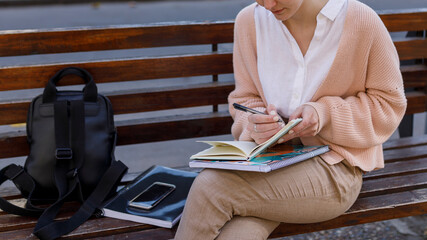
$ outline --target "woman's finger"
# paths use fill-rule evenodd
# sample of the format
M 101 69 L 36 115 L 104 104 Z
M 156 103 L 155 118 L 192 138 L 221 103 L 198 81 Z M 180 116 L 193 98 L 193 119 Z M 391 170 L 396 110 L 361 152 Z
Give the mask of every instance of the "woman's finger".
M 279 123 L 275 122 L 271 123 L 266 123 L 254 124 L 254 129 L 256 128 L 257 131 L 255 132 L 261 133 L 273 131 L 275 130 L 277 132 L 280 128 L 280 127 Z

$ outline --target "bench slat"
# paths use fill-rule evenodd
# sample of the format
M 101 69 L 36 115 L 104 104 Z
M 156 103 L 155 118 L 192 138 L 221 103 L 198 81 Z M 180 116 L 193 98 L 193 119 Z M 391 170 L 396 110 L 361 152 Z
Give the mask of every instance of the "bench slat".
M 140 121 L 128 121 L 116 123 L 118 135 L 117 145 L 122 145 L 160 141 L 180 139 L 229 134 L 231 128 L 232 120 L 228 112 L 218 112 L 214 113 L 197 114 L 181 116 L 172 116 L 149 119 L 143 119 Z M 18 132 L 13 136 L 8 136 L 8 134 L 0 135 L 0 158 L 5 158 L 21 156 L 25 156 L 29 153 L 29 149 L 26 138 L 25 132 Z
M 139 58 L 116 60 L 105 60 L 84 62 L 64 63 L 44 65 L 4 67 L 0 67 L 0 91 L 37 88 L 41 88 L 45 86 L 47 80 L 56 72 L 65 67 L 72 66 L 81 67 L 86 69 L 93 75 L 96 82 L 101 83 L 155 79 L 166 78 L 185 77 L 232 73 L 232 53 L 214 53 L 212 54 L 205 54 L 171 57 L 149 58 Z M 419 58 L 427 56 L 426 48 L 427 40 L 413 40 L 421 47 L 416 50 L 408 46 L 408 41 L 400 42 L 397 46 L 401 53 L 399 53 L 403 59 L 409 59 Z M 402 67 L 402 70 L 408 69 L 408 73 L 402 72 L 406 83 L 406 77 L 410 78 L 410 81 L 425 82 L 426 74 L 426 66 L 421 65 L 418 69 L 414 68 Z M 76 77 L 67 77 L 67 81 L 61 81 L 60 85 L 68 85 L 81 84 L 81 80 Z M 210 64 L 214 62 L 217 64 Z
M 427 158 L 422 158 L 420 159 L 416 159 L 406 160 L 399 162 L 386 163 L 385 168 L 374 171 L 364 174 L 363 178 L 366 180 L 376 179 L 380 178 L 396 176 L 412 174 L 416 173 L 427 172 Z
M 410 147 L 410 146 L 427 145 L 427 135 L 420 135 L 418 136 L 408 137 L 396 139 L 391 139 L 387 141 L 383 144 L 383 148 L 386 150 L 387 150 Z
M 234 83 L 228 82 L 216 82 L 191 86 L 177 87 L 158 88 L 158 90 L 143 90 L 137 93 L 133 93 L 127 94 L 124 92 L 113 95 L 107 95 L 113 105 L 114 114 L 121 114 L 141 112 L 190 107 L 221 104 L 226 104 L 228 95 L 234 88 Z M 31 100 L 26 101 L 8 102 L 0 103 L 0 125 L 22 123 L 26 123 L 28 108 Z M 415 91 L 417 92 L 408 92 L 406 95 L 408 102 L 408 107 L 405 114 L 425 112 L 427 108 L 427 95 L 423 92 Z
M 0 158 L 7 158 L 20 156 L 24 156 L 28 155 L 29 151 L 29 149 L 26 136 L 18 136 L 14 137 L 0 137 L 0 145 L 2 145 L 2 148 L 0 148 Z
M 110 218 L 100 218 L 98 219 L 90 219 L 80 226 L 75 230 L 69 234 L 60 238 L 63 239 L 77 239 L 75 238 L 84 239 L 94 237 L 102 236 L 106 236 L 128 232 L 132 232 L 139 231 L 155 228 L 155 227 L 150 225 L 139 223 Z M 0 238 L 3 239 L 39 239 L 32 235 L 33 230 L 33 226 L 27 227 L 23 227 L 16 230 L 4 232 L 0 232 Z
M 169 109 L 201 106 L 221 104 L 226 104 L 228 95 L 234 88 L 234 82 L 215 82 L 213 83 L 199 84 L 194 86 L 188 85 L 180 87 L 169 88 L 154 90 L 144 90 L 144 92 L 127 95 L 123 94 L 108 96 L 113 106 L 114 114 L 120 114 L 153 111 Z
M 2 197 L 7 200 L 15 200 L 23 197 L 20 195 L 20 191 L 14 186 L 11 187 L 4 187 L 0 188 L 1 196 Z M 0 209 L 0 216 L 3 213 Z
M 90 220 L 86 222 L 77 229 L 64 237 L 65 239 L 80 238 L 86 238 L 102 236 L 107 236 L 120 233 L 129 232 L 140 231 L 144 230 L 144 233 L 148 229 L 157 228 L 151 225 L 133 222 L 110 218 L 95 218 Z
M 413 40 L 401 41 L 395 41 L 394 43 L 398 52 L 400 61 L 401 60 L 407 60 L 416 59 L 427 58 L 427 39 L 411 39 Z
M 421 173 L 417 173 L 408 175 L 392 177 L 383 177 L 379 179 L 366 180 L 363 185 L 359 198 L 362 197 L 376 196 L 384 194 L 388 194 L 396 192 L 408 191 L 421 188 L 427 188 L 427 172 L 423 172 Z
M 27 120 L 27 115 L 30 104 L 30 102 L 28 101 L 21 101 L 23 102 L 5 103 L 0 103 L 0 125 L 12 124 L 19 123 L 25 123 Z
M 47 80 L 52 77 L 54 73 L 65 67 L 80 67 L 89 71 L 93 76 L 97 84 L 98 83 L 129 81 L 168 78 L 186 77 L 233 73 L 231 53 L 214 53 L 208 54 L 191 55 L 175 57 L 143 58 L 137 58 L 118 60 L 81 62 L 77 63 L 66 63 L 17 67 L 6 67 L 0 68 L 0 91 L 22 89 L 41 88 L 45 86 Z M 82 80 L 80 78 L 72 76 L 67 76 L 60 84 L 68 85 L 81 84 Z
M 400 161 L 405 161 L 409 159 L 425 158 L 427 155 L 426 147 L 425 145 L 421 145 L 419 146 L 413 146 L 400 149 L 395 149 L 385 150 L 384 153 L 385 162 L 388 163 Z
M 202 23 L 196 23 L 186 22 L 181 24 L 161 25 L 143 25 L 119 26 L 103 28 L 95 27 L 51 29 L 52 30 L 32 30 L 0 31 L 0 56 L 14 56 L 38 54 L 75 52 L 124 49 L 159 47 L 169 46 L 188 45 L 223 43 L 231 43 L 233 40 L 233 31 L 234 23 L 230 21 L 226 22 Z
M 34 228 L 37 222 L 37 218 L 31 217 L 26 217 L 10 214 L 5 213 L 2 215 L 0 215 L 0 232 L 3 232 L 28 228 Z M 78 210 L 79 206 L 77 203 L 72 202 L 68 202 L 64 204 L 63 212 L 62 210 L 58 215 L 57 220 L 62 220 L 66 219 L 71 216 L 74 212 Z M 6 238 L 2 238 L 0 239 L 4 239 Z
M 143 240 L 164 239 L 173 239 L 175 235 L 175 229 L 158 228 L 154 229 L 144 230 L 144 234 L 142 236 L 141 232 L 131 232 L 127 233 L 119 234 L 112 236 L 98 237 L 95 239 L 101 239 L 105 240 L 112 239 L 110 240 L 116 239 L 137 240 Z
M 117 145 L 123 145 L 139 143 L 151 142 L 199 137 L 229 134 L 233 120 L 227 112 L 217 112 L 219 113 L 199 114 L 189 117 L 187 116 L 181 120 L 177 119 L 172 122 L 169 117 L 163 121 L 157 118 L 156 122 L 138 123 L 117 127 L 118 134 Z
M 228 113 L 207 113 L 207 114 L 176 117 L 158 118 L 151 120 L 149 119 L 145 121 L 125 124 L 120 122 L 116 123 L 119 135 L 117 144 L 121 145 L 159 141 L 206 136 L 229 134 L 232 122 L 232 120 Z M 24 156 L 28 154 L 28 146 L 26 139 L 25 132 L 16 132 L 14 136 L 9 133 L 0 136 L 0 143 L 3 147 L 0 150 L 0 158 L 6 158 L 11 157 Z M 399 149 L 392 149 L 384 151 L 386 162 L 393 162 L 416 157 L 426 157 L 427 155 L 424 150 L 424 146 L 415 146 L 402 151 Z
M 233 35 L 234 21 L 224 21 L 208 23 L 186 22 L 180 24 L 160 25 L 146 25 L 118 26 L 105 28 L 99 27 L 70 28 L 43 30 L 32 30 L 0 31 L 0 56 L 13 56 L 37 54 L 91 51 L 155 47 L 186 45 L 208 44 L 217 43 L 231 43 L 233 40 Z M 427 13 L 422 9 L 409 9 L 397 14 L 395 10 L 392 12 L 379 12 L 381 18 L 387 27 L 389 31 L 414 31 L 427 29 Z
M 408 105 L 405 114 L 409 114 L 420 113 L 425 112 L 427 109 L 427 94 L 424 92 L 416 91 L 412 91 L 414 92 L 406 92 L 405 94 L 407 99 L 407 103 Z
M 314 224 L 291 224 L 281 223 L 278 228 L 276 228 L 270 236 L 272 238 L 299 234 L 349 226 L 379 221 L 424 214 L 427 210 L 427 189 L 420 189 L 418 190 L 410 191 L 372 197 L 362 198 L 358 199 L 348 212 L 332 220 Z
M 179 108 L 211 105 L 226 104 L 228 95 L 234 88 L 234 82 L 212 82 L 210 83 L 196 84 L 173 87 L 165 87 L 153 89 L 145 89 L 137 91 L 132 90 L 113 93 L 115 95 L 106 95 L 112 103 L 114 114 L 121 114 L 143 112 Z M 30 103 L 30 100 L 24 101 L 8 103 L 0 103 L 0 125 L 19 123 L 25 123 L 27 119 L 27 114 Z
M 390 10 L 378 12 L 382 21 L 383 21 L 387 28 L 391 32 L 410 31 L 427 30 L 427 8 L 418 8 L 416 9 Z
M 401 66 L 401 72 L 404 80 L 404 84 L 405 88 L 412 88 L 416 87 L 425 88 L 427 83 L 427 65 L 419 64 L 415 65 L 409 65 Z

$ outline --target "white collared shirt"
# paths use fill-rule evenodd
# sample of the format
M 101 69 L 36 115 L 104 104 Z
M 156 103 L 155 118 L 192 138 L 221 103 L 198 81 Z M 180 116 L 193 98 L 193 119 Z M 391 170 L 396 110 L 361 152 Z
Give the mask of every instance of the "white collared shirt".
M 339 42 L 343 28 L 347 9 L 347 0 L 329 0 L 317 16 L 317 24 L 316 29 L 305 56 L 304 57 L 296 41 L 282 21 L 276 19 L 272 13 L 258 4 L 255 9 L 255 18 L 257 49 L 257 63 L 259 76 L 267 103 L 276 105 L 278 113 L 284 117 L 288 118 L 297 107 L 304 103 L 309 102 L 322 82 L 326 77 L 332 64 L 338 49 Z

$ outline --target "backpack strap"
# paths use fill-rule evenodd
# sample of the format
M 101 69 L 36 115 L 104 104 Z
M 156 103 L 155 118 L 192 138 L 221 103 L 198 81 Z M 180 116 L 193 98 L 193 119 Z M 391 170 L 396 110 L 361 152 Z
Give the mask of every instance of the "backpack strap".
M 101 180 L 87 200 L 82 205 L 76 213 L 70 218 L 66 220 L 52 222 L 43 226 L 38 223 L 34 231 L 34 234 L 41 239 L 55 239 L 76 229 L 93 215 L 97 209 L 101 209 L 105 204 L 110 196 L 114 193 L 121 179 L 127 170 L 127 166 L 120 161 L 114 161 L 101 179 Z M 43 215 L 39 220 L 39 223 L 42 219 Z
M 52 223 L 59 212 L 66 199 L 73 194 L 78 187 L 78 170 L 84 162 L 84 149 L 78 149 L 82 144 L 84 148 L 84 103 L 80 100 L 74 101 L 58 101 L 54 102 L 54 122 L 56 149 L 55 153 L 56 157 L 56 164 L 54 174 L 55 183 L 58 191 L 58 197 L 57 201 L 48 207 L 39 218 L 34 230 L 34 234 L 38 234 L 41 229 Z M 78 146 L 74 146 L 74 153 L 71 142 L 80 145 Z M 72 134 L 70 134 L 70 122 L 73 130 Z
M 31 176 L 26 172 L 25 172 L 24 168 L 15 164 L 10 164 L 2 169 L 0 172 L 0 185 L 7 180 L 12 180 L 13 182 L 21 192 L 21 196 L 22 195 L 27 198 L 30 198 L 35 188 L 35 183 Z M 27 202 L 26 208 L 22 208 L 12 204 L 4 198 L 0 197 L 0 208 L 9 213 L 18 214 L 18 215 L 36 217 L 40 216 L 45 209 L 38 208 Z
M 78 171 L 82 166 L 84 162 L 86 145 L 85 142 L 85 112 L 84 101 L 79 100 L 77 101 L 71 101 L 70 103 L 71 125 L 72 123 L 71 129 L 73 130 L 71 138 L 71 146 L 73 146 L 73 150 L 75 155 L 74 162 L 75 169 Z
M 68 160 L 73 160 L 73 154 L 72 149 L 70 143 L 70 131 L 69 127 L 70 123 L 69 114 L 69 101 L 58 101 L 54 103 L 54 120 L 55 140 L 56 146 L 55 155 L 57 162 L 62 162 Z

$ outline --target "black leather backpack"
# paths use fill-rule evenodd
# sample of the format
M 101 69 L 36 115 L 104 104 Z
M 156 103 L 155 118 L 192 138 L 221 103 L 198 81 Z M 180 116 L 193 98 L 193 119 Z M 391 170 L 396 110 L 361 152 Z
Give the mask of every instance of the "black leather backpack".
M 114 153 L 116 135 L 111 104 L 107 98 L 97 93 L 97 88 L 91 75 L 82 68 L 70 67 L 59 71 L 50 79 L 45 88 L 43 94 L 33 99 L 28 112 L 27 125 L 27 135 L 30 152 L 23 167 L 11 164 L 0 171 L 0 184 L 7 180 L 12 180 L 27 200 L 25 208 L 21 208 L 10 203 L 4 199 L 0 197 L 0 207 L 7 212 L 22 215 L 40 217 L 33 233 L 41 239 L 54 239 L 74 230 L 91 216 L 108 199 L 114 195 L 117 185 L 127 169 L 123 163 L 115 160 Z M 82 91 L 58 91 L 56 85 L 63 77 L 70 74 L 79 76 L 84 80 L 85 86 Z M 77 200 L 82 202 L 82 206 L 70 219 L 62 221 L 53 221 L 63 204 L 66 200 Z M 52 204 L 45 208 L 39 208 L 39 204 Z

